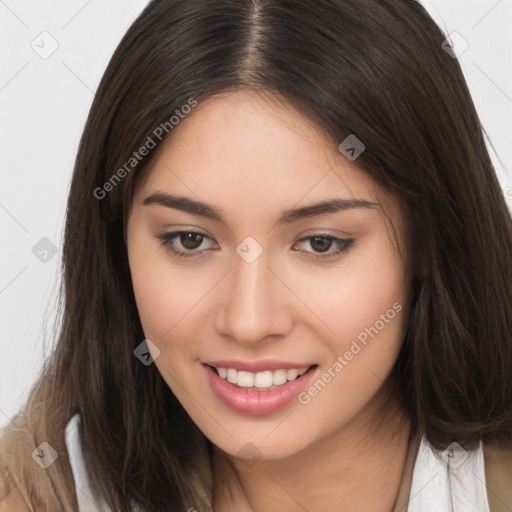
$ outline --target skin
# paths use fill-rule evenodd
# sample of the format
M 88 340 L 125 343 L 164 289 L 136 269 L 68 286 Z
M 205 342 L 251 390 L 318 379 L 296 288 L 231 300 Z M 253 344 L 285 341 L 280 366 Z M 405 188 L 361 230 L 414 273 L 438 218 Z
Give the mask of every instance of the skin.
M 161 351 L 154 364 L 196 424 L 213 443 L 214 511 L 392 510 L 401 481 L 410 430 L 409 420 L 388 393 L 389 375 L 401 347 L 409 291 L 405 265 L 395 247 L 405 241 L 403 215 L 400 205 L 352 162 L 347 160 L 323 131 L 280 98 L 241 91 L 222 94 L 200 103 L 173 131 L 146 170 L 145 179 L 136 190 L 126 226 L 126 240 L 134 290 L 144 333 Z M 250 416 L 232 410 L 217 398 L 207 382 L 201 361 L 225 359 L 257 360 L 268 359 L 317 363 L 318 376 L 327 371 L 361 333 L 397 302 L 403 307 L 384 327 L 306 406 L 296 400 L 272 414 Z M 281 225 L 276 223 L 282 211 L 334 198 L 366 200 L 376 206 L 320 215 Z M 143 205 L 144 198 L 158 191 L 206 202 L 222 212 L 224 223 L 157 204 Z M 202 256 L 179 258 L 162 245 L 158 235 L 188 228 L 208 235 L 188 252 L 204 250 Z M 355 241 L 348 251 L 324 261 L 315 259 L 322 249 L 305 238 L 320 233 Z M 248 263 L 235 252 L 238 245 L 250 235 L 264 250 L 253 263 Z M 250 442 L 257 462 L 249 466 L 237 453 Z M 187 251 L 178 238 L 173 239 L 177 250 Z M 336 253 L 335 243 L 327 252 Z

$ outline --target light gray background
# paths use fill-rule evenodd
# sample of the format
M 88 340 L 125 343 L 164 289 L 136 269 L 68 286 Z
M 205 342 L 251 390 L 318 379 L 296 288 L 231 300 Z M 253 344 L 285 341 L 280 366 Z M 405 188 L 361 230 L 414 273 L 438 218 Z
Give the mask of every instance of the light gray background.
M 0 168 L 0 226 L 2 237 L 0 257 L 0 426 L 7 424 L 25 399 L 51 343 L 51 332 L 55 316 L 64 215 L 69 182 L 80 135 L 96 88 L 113 51 L 128 27 L 146 4 L 146 0 L 66 0 L 42 1 L 0 0 Z M 458 32 L 463 39 L 453 36 L 456 51 L 464 50 L 464 39 L 469 46 L 459 57 L 482 122 L 496 151 L 491 153 L 508 203 L 512 206 L 512 65 L 510 54 L 512 47 L 512 0 L 426 0 L 422 2 L 446 33 Z M 57 250 L 53 256 L 48 241 L 39 242 L 45 236 Z M 50 57 L 44 54 L 58 44 L 58 48 Z M 38 242 L 43 245 L 35 255 L 32 249 Z

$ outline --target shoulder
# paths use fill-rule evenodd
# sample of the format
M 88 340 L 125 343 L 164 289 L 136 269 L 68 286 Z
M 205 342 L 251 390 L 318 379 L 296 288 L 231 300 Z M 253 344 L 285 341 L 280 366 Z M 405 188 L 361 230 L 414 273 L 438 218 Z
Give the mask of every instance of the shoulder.
M 504 506 L 509 507 L 505 510 L 512 510 L 512 442 L 504 443 L 484 443 L 481 444 L 484 457 L 485 473 L 487 491 L 487 495 L 491 512 L 502 510 Z
M 16 482 L 26 480 L 26 467 L 20 462 L 24 459 L 23 454 L 27 453 L 30 445 L 30 439 L 27 433 L 26 426 L 18 415 L 16 423 L 13 422 L 5 427 L 0 432 L 0 510 L 3 512 L 31 512 L 31 510 L 42 510 L 41 508 L 36 509 L 27 492 L 27 484 L 18 486 Z
M 41 431 L 40 422 L 29 423 L 24 414 L 18 414 L 7 426 L 0 430 L 0 512 L 32 512 L 59 511 L 63 509 L 76 510 L 76 498 L 73 475 L 70 467 L 67 449 L 63 435 L 59 435 L 59 429 L 55 428 L 48 435 L 46 431 Z M 35 439 L 47 439 L 57 455 L 51 464 L 42 464 L 35 458 L 34 453 L 39 457 L 40 448 L 41 444 L 36 443 Z
M 28 461 L 32 449 L 33 439 L 24 419 L 21 415 L 18 415 L 13 422 L 0 430 L 0 512 L 46 512 L 34 496 L 33 487 L 39 487 L 41 483 L 31 481 L 37 473 L 32 473 L 30 464 L 22 464 L 24 460 Z
M 10 486 L 6 485 L 5 479 L 3 475 L 0 475 L 0 512 L 46 512 L 43 507 L 29 501 L 31 509 L 29 506 L 26 499 L 17 486 L 13 485 Z

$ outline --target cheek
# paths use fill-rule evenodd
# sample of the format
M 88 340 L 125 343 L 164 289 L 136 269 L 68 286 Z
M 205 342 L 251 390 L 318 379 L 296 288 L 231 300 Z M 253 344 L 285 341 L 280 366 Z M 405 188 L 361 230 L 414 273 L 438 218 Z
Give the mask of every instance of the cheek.
M 190 271 L 172 263 L 163 248 L 158 247 L 158 242 L 143 240 L 139 242 L 135 239 L 129 250 L 129 258 L 133 287 L 137 306 L 141 322 L 145 335 L 160 345 L 166 340 L 172 338 L 173 332 L 182 326 L 187 315 L 205 292 L 205 280 L 197 278 L 197 272 L 194 276 Z
M 344 421 L 357 413 L 381 387 L 392 368 L 400 350 L 403 334 L 406 294 L 406 287 L 402 262 L 391 249 L 384 251 L 359 252 L 357 261 L 348 262 L 345 271 L 340 268 L 339 283 L 330 280 L 332 292 L 328 294 L 310 294 L 311 299 L 323 315 L 322 319 L 335 333 L 324 341 L 329 344 L 330 359 L 326 361 L 318 378 L 302 397 L 302 404 L 310 404 L 318 410 L 335 416 L 335 421 Z M 333 412 L 332 403 L 339 403 L 340 407 Z
M 362 333 L 361 338 L 364 338 L 365 329 L 370 328 L 377 323 L 377 328 L 387 335 L 396 330 L 396 338 L 400 339 L 401 315 L 395 310 L 403 308 L 406 298 L 406 290 L 404 270 L 402 262 L 392 249 L 387 247 L 385 240 L 377 240 L 369 246 L 348 257 L 337 267 L 328 272 L 318 273 L 314 275 L 295 277 L 294 283 L 310 283 L 295 289 L 301 297 L 306 297 L 308 306 L 315 312 L 330 332 L 326 339 L 332 339 L 331 347 L 339 352 L 347 350 L 352 340 Z M 399 304 L 393 309 L 394 302 Z

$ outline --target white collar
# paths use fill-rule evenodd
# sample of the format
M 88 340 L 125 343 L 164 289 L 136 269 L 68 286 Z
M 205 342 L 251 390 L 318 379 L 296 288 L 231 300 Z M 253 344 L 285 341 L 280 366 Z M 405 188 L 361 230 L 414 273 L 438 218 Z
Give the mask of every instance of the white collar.
M 75 414 L 68 423 L 65 430 L 65 440 L 74 479 L 78 505 L 78 512 L 111 512 L 111 510 L 96 490 L 92 488 L 85 465 L 80 439 L 79 428 L 80 418 L 79 414 Z
M 414 467 L 408 508 L 406 512 L 489 512 L 486 489 L 484 460 L 481 440 L 477 449 L 469 451 L 464 450 L 458 443 L 452 443 L 442 452 L 433 448 L 423 437 L 419 448 Z

